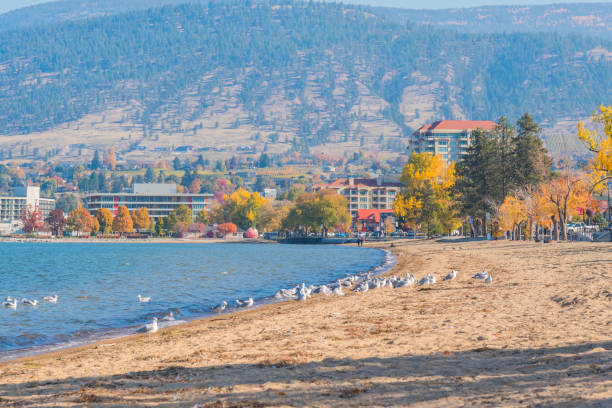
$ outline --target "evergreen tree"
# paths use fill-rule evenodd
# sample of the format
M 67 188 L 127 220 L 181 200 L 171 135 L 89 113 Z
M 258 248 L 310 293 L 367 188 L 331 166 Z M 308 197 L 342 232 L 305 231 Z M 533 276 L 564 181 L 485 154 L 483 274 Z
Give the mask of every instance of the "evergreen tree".
M 101 163 L 99 155 L 99 152 L 96 150 L 94 154 L 93 158 L 90 165 L 91 170 L 96 170 L 100 168 L 101 167 Z

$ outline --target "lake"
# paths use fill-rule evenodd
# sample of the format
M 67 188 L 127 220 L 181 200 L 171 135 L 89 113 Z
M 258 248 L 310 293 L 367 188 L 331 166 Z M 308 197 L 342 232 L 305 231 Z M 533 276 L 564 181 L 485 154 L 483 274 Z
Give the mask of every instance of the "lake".
M 346 275 L 366 272 L 384 263 L 387 255 L 383 250 L 342 246 L 310 245 L 275 245 L 224 243 L 217 244 L 129 243 L 0 243 L 0 297 L 36 299 L 40 302 L 36 307 L 19 304 L 17 310 L 0 309 L 0 357 L 5 357 L 14 351 L 57 344 L 74 344 L 122 329 L 122 333 L 133 332 L 133 327 L 148 323 L 152 318 L 173 311 L 177 319 L 188 319 L 209 315 L 211 307 L 224 300 L 233 305 L 235 299 L 252 297 L 257 300 L 271 297 L 281 287 L 290 287 L 302 282 L 308 285 L 328 283 Z M 56 305 L 42 301 L 43 296 L 58 294 L 59 300 Z M 152 297 L 150 303 L 138 303 L 137 294 Z

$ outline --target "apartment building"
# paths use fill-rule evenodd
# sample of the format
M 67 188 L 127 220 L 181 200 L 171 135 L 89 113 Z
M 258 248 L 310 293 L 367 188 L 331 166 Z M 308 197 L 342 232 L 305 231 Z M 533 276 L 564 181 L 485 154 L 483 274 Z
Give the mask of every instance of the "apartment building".
M 495 130 L 497 123 L 490 121 L 443 120 L 441 120 L 423 126 L 414 132 L 410 143 L 408 149 L 418 153 L 427 152 L 441 155 L 447 163 L 459 161 L 465 155 L 472 142 L 472 138 L 474 130 L 481 129 L 487 131 Z
M 101 208 L 108 208 L 115 216 L 119 206 L 126 206 L 130 212 L 142 207 L 146 207 L 151 218 L 156 219 L 165 217 L 180 205 L 185 204 L 191 209 L 194 219 L 199 212 L 204 209 L 209 210 L 212 204 L 213 194 L 199 194 L 179 193 L 176 184 L 140 183 L 135 183 L 130 191 L 119 193 L 92 193 L 85 197 L 85 204 L 87 209 L 92 213 Z
M 333 190 L 342 195 L 347 199 L 348 205 L 347 209 L 350 211 L 351 217 L 358 218 L 358 210 L 363 209 L 392 209 L 393 203 L 397 194 L 401 191 L 402 183 L 384 181 L 382 177 L 374 178 L 354 178 L 350 177 L 338 179 L 326 184 L 317 184 L 312 187 L 316 191 L 326 189 Z
M 21 216 L 28 207 L 32 208 L 39 207 L 41 211 L 43 219 L 48 217 L 49 213 L 55 208 L 55 200 L 47 198 L 40 198 L 40 187 L 36 186 L 26 186 L 28 187 L 15 188 L 13 192 L 13 196 L 4 196 L 0 197 L 0 233 L 11 233 L 20 230 L 23 226 L 20 220 Z

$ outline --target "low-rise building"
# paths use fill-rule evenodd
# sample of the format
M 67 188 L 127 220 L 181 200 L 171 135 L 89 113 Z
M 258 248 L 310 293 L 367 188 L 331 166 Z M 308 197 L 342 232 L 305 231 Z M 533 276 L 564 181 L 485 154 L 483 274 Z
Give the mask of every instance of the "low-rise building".
M 49 214 L 55 207 L 55 200 L 53 199 L 40 197 L 40 187 L 34 186 L 26 186 L 28 187 L 15 188 L 13 192 L 13 196 L 6 196 L 0 197 L 0 233 L 10 233 L 15 232 L 21 229 L 23 225 L 20 219 L 22 215 L 29 206 L 32 210 L 37 207 L 40 209 L 43 219 L 47 218 Z
M 413 133 L 408 149 L 417 153 L 427 152 L 441 155 L 447 163 L 459 161 L 462 157 L 466 155 L 468 149 L 471 145 L 473 132 L 478 129 L 488 131 L 493 131 L 497 126 L 496 122 L 488 121 L 445 120 L 435 122 L 424 125 Z
M 181 204 L 185 204 L 191 209 L 194 219 L 199 212 L 204 209 L 209 210 L 212 204 L 213 194 L 201 194 L 179 193 L 176 184 L 139 183 L 135 183 L 130 191 L 118 193 L 92 193 L 85 197 L 86 208 L 93 213 L 99 209 L 104 208 L 109 209 L 115 216 L 119 206 L 126 206 L 130 212 L 142 207 L 146 207 L 151 218 L 156 219 L 166 217 Z
M 401 191 L 402 183 L 396 182 L 384 181 L 383 177 L 371 178 L 355 178 L 349 177 L 347 178 L 337 179 L 330 183 L 324 184 L 317 184 L 313 186 L 313 190 L 331 189 L 344 196 L 347 200 L 347 208 L 354 219 L 358 217 L 358 210 L 363 209 L 391 209 L 396 196 Z

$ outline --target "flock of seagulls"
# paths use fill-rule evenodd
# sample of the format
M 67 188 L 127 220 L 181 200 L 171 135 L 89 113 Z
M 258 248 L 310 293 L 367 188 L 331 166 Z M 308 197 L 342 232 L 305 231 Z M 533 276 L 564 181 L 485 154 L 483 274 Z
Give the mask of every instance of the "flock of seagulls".
M 5 298 L 3 303 L 3 307 L 15 310 L 17 309 L 19 303 L 27 306 L 31 306 L 36 307 L 39 303 L 39 301 L 35 299 L 22 298 L 20 303 L 18 299 L 9 296 Z M 52 296 L 47 296 L 43 297 L 43 300 L 50 303 L 56 304 L 58 300 L 58 295 L 56 294 Z

